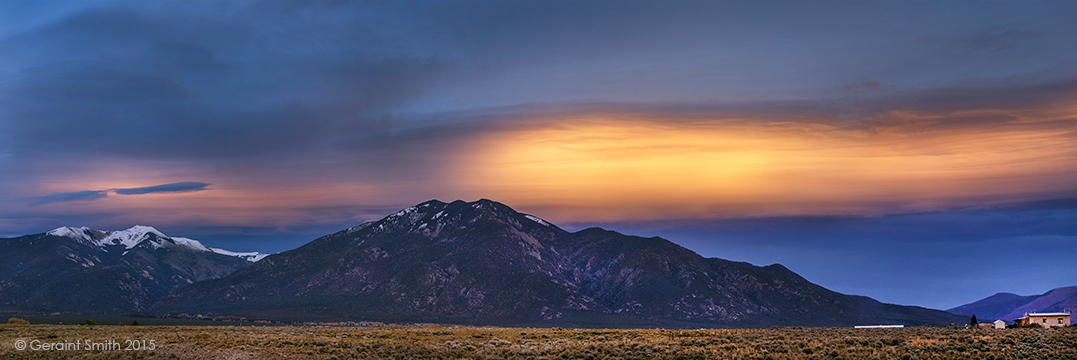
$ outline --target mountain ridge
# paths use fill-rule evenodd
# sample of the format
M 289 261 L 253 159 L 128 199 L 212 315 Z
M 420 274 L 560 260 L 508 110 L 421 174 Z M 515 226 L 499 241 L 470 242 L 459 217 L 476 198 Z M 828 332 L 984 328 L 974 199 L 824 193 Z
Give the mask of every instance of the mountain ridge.
M 255 262 L 269 255 L 261 252 L 236 252 L 219 248 L 211 248 L 196 240 L 184 237 L 170 237 L 151 226 L 135 225 L 130 228 L 122 230 L 108 231 L 98 230 L 83 226 L 78 228 L 67 226 L 60 227 L 44 233 L 51 236 L 67 237 L 89 246 L 98 246 L 108 251 L 109 246 L 122 245 L 126 250 L 139 245 L 143 242 L 150 241 L 151 246 L 158 247 L 165 246 L 150 237 L 152 233 L 155 238 L 170 241 L 176 245 L 199 251 L 207 251 L 228 256 L 240 257 L 251 262 Z
M 14 311 L 130 314 L 144 311 L 158 299 L 174 290 L 195 282 L 223 276 L 258 260 L 264 255 L 259 253 L 241 253 L 223 254 L 192 239 L 168 237 L 153 227 L 137 225 L 128 229 L 113 231 L 102 231 L 84 227 L 60 227 L 44 233 L 0 239 L 0 310 Z
M 1006 321 L 1010 321 L 1024 316 L 1025 313 L 1044 312 L 1077 312 L 1077 285 L 1052 289 L 1042 294 L 1037 295 L 1023 296 L 1010 293 L 998 293 L 974 302 L 948 309 L 948 312 L 965 315 L 976 315 L 981 319 L 1000 319 Z
M 710 326 L 728 327 L 786 325 L 829 326 L 887 323 L 914 325 L 944 325 L 968 319 L 937 310 L 885 304 L 866 297 L 839 294 L 812 283 L 778 263 L 764 267 L 716 258 L 705 258 L 688 249 L 659 237 L 637 237 L 595 227 L 571 233 L 533 215 L 520 213 L 503 204 L 482 198 L 476 202 L 430 200 L 374 221 L 323 236 L 293 250 L 275 254 L 224 277 L 194 284 L 161 298 L 150 311 L 156 314 L 194 313 L 286 319 L 364 320 L 512 325 L 673 326 L 677 327 Z

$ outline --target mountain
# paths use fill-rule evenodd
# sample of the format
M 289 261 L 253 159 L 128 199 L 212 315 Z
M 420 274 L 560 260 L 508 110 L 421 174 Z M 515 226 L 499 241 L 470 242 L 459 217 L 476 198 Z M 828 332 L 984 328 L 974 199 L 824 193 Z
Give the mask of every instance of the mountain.
M 1025 313 L 1042 312 L 1077 312 L 1077 286 L 1072 286 L 1053 289 L 1041 295 L 1021 296 L 1010 293 L 999 293 L 975 302 L 946 310 L 952 313 L 966 315 L 976 315 L 980 319 L 1001 319 L 1007 321 L 1023 317 Z
M 157 299 L 179 288 L 198 281 L 221 277 L 261 259 L 266 254 L 254 253 L 235 253 L 220 249 L 209 248 L 195 240 L 179 237 L 171 238 L 150 226 L 135 226 L 122 231 L 102 231 L 88 228 L 61 227 L 45 233 L 4 239 L 0 239 L 0 309 L 19 311 L 78 313 L 101 313 L 124 314 L 144 311 Z
M 839 294 L 812 283 L 778 264 L 760 267 L 746 263 L 704 257 L 664 239 L 630 236 L 597 228 L 571 233 L 543 220 L 489 200 L 445 203 L 433 200 L 377 220 L 321 237 L 299 248 L 273 255 L 224 277 L 192 284 L 159 300 L 150 311 L 160 314 L 211 314 L 287 320 L 358 320 L 540 326 L 631 327 L 765 326 L 779 325 L 836 326 L 871 324 L 940 325 L 967 321 L 966 317 L 918 307 L 884 304 L 866 297 Z

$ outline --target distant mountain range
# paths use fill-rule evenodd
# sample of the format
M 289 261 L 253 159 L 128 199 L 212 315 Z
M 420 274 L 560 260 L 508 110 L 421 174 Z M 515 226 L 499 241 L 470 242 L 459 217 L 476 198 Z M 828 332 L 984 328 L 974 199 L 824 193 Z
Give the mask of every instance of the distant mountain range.
M 159 314 L 201 314 L 289 320 L 424 322 L 534 326 L 634 327 L 732 327 L 786 325 L 817 326 L 844 326 L 868 324 L 941 325 L 968 322 L 968 317 L 919 307 L 885 304 L 869 298 L 836 293 L 810 282 L 778 264 L 763 267 L 715 258 L 706 258 L 659 237 L 645 238 L 594 228 L 571 233 L 532 215 L 519 213 L 500 203 L 487 200 L 445 203 L 435 200 L 414 206 L 378 220 L 321 237 L 297 249 L 272 255 L 223 277 L 194 283 L 160 299 L 149 311 Z
M 1053 289 L 1043 294 L 1027 296 L 1022 296 L 1010 293 L 999 293 L 975 302 L 953 308 L 946 311 L 956 314 L 967 315 L 976 315 L 978 319 L 1000 319 L 1006 321 L 1010 321 L 1024 316 L 1025 313 L 1046 312 L 1064 312 L 1077 313 L 1077 286 L 1072 286 Z
M 158 299 L 177 289 L 195 282 L 224 276 L 263 258 L 267 254 L 255 253 L 239 253 L 207 247 L 195 240 L 178 237 L 169 237 L 152 227 L 136 226 L 122 231 L 102 231 L 88 228 L 61 227 L 45 233 L 0 240 L 0 310 L 31 311 L 40 312 L 129 314 L 145 311 Z

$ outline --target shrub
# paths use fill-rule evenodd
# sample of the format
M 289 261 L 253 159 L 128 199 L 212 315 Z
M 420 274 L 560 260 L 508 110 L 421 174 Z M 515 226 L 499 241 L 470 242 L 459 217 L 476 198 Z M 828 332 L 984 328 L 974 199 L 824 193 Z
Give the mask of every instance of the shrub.
M 19 318 L 15 318 L 13 317 L 8 319 L 8 323 L 11 324 L 25 325 L 30 323 L 27 320 Z
M 96 322 L 92 320 L 88 319 L 87 319 L 85 323 L 87 325 L 96 325 Z

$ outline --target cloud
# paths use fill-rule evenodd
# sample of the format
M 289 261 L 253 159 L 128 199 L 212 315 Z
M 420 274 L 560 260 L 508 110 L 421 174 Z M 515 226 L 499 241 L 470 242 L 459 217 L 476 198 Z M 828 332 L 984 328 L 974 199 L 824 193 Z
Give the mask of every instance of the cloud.
M 117 194 L 124 195 L 137 195 L 155 193 L 179 193 L 203 191 L 211 184 L 200 182 L 179 182 L 154 186 L 120 189 L 116 189 L 112 190 Z
M 1077 81 L 1061 81 L 1052 83 L 970 88 L 957 87 L 903 90 L 880 97 L 749 103 L 739 105 L 612 103 L 530 105 L 488 110 L 488 114 L 455 114 L 465 122 L 422 127 L 365 138 L 353 144 L 356 152 L 393 158 L 392 162 L 377 169 L 407 168 L 444 169 L 437 187 L 461 189 L 470 198 L 486 197 L 526 207 L 546 207 L 550 219 L 640 219 L 675 216 L 874 215 L 924 211 L 1068 197 L 1077 189 L 1065 180 L 1077 173 L 1072 94 L 1077 93 Z
M 974 181 L 972 165 L 993 166 L 990 155 L 1030 154 L 1062 141 L 1062 131 L 1072 129 L 1076 68 L 1055 66 L 1076 53 L 1071 48 L 1051 46 L 1071 34 L 1072 23 L 1052 20 L 1068 12 L 1012 5 L 1016 19 L 1050 15 L 1041 21 L 1000 24 L 977 13 L 940 31 L 933 20 L 968 11 L 967 6 L 950 4 L 922 19 L 917 8 L 880 4 L 805 8 L 795 3 L 774 8 L 734 3 L 685 2 L 670 6 L 633 1 L 613 7 L 600 3 L 500 2 L 434 5 L 418 3 L 297 3 L 257 1 L 190 5 L 128 3 L 72 12 L 0 39 L 0 53 L 8 54 L 0 69 L 0 155 L 0 172 L 26 175 L 2 181 L 9 198 L 57 191 L 38 184 L 80 182 L 109 196 L 184 190 L 184 186 L 111 189 L 117 180 L 155 172 L 215 181 L 213 196 L 237 196 L 235 189 L 299 193 L 307 188 L 356 189 L 345 199 L 329 193 L 277 202 L 272 207 L 322 207 L 374 203 L 380 206 L 410 205 L 431 198 L 496 198 L 518 204 L 527 179 L 483 188 L 483 174 L 499 165 L 504 173 L 590 161 L 605 166 L 585 169 L 595 183 L 622 173 L 639 177 L 612 183 L 647 187 L 646 165 L 697 182 L 696 189 L 711 190 L 738 171 L 767 176 L 764 160 L 793 169 L 847 170 L 843 179 L 819 181 L 829 190 L 847 179 L 882 178 L 869 172 L 884 160 L 942 175 L 960 170 L 925 166 L 930 159 L 949 159 Z M 175 196 L 168 205 L 157 198 L 95 203 L 102 206 L 206 207 L 207 213 L 224 203 L 201 196 Z M 1015 59 L 969 55 L 965 41 L 987 50 L 1000 42 L 1038 48 Z M 1019 158 L 1013 169 L 1034 163 L 1068 172 L 1072 161 L 1050 162 L 1073 154 L 1068 145 L 1035 161 Z M 866 207 L 895 208 L 884 187 L 845 187 L 878 195 L 857 200 Z M 277 211 L 251 193 L 250 219 Z M 713 168 L 677 164 L 664 158 L 739 165 Z M 539 171 L 546 182 L 530 189 L 552 188 L 557 171 Z M 609 198 L 617 186 L 595 186 L 592 192 Z M 812 163 L 801 154 L 815 151 L 831 154 Z M 992 152 L 982 144 L 1011 145 L 1014 151 Z M 970 153 L 970 161 L 957 161 L 960 152 Z M 569 201 L 545 205 L 568 208 Z M 490 194 L 503 186 L 507 195 Z M 1051 174 L 1028 172 L 1041 179 Z
M 181 193 L 194 192 L 208 190 L 207 188 L 210 184 L 202 182 L 179 182 L 152 186 L 132 188 L 122 188 L 103 190 L 87 190 L 71 192 L 60 192 L 34 198 L 31 204 L 35 206 L 51 203 L 77 201 L 86 201 L 95 200 L 107 197 L 109 192 L 121 195 L 138 195 L 160 193 Z
M 86 190 L 82 191 L 54 193 L 44 196 L 34 198 L 32 205 L 36 206 L 49 203 L 61 202 L 94 200 L 107 197 L 107 191 L 103 190 Z
M 355 15 L 345 15 L 346 21 L 327 21 L 336 12 L 317 10 L 311 19 L 280 9 L 239 5 L 231 10 L 242 14 L 242 20 L 212 16 L 221 9 L 176 9 L 162 12 L 139 8 L 116 7 L 78 12 L 60 21 L 0 40 L 0 53 L 20 53 L 0 64 L 0 77 L 12 80 L 0 84 L 0 150 L 35 150 L 47 146 L 51 154 L 96 154 L 110 157 L 152 159 L 216 159 L 297 152 L 313 147 L 343 131 L 364 131 L 366 122 L 428 90 L 432 81 L 451 65 L 440 56 L 387 50 L 397 46 L 390 35 L 374 29 L 357 29 Z M 57 130 L 79 134 L 78 138 L 55 136 Z

